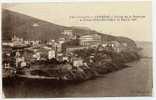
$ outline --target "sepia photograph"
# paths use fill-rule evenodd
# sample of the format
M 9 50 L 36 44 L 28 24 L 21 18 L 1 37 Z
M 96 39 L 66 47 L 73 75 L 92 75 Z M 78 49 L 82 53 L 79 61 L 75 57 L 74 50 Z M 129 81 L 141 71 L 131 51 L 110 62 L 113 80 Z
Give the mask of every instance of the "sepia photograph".
M 2 3 L 1 11 L 2 19 L 1 17 L 2 26 L 1 34 L 2 60 L 2 90 L 4 98 L 69 98 L 76 97 L 74 98 L 83 97 L 133 97 L 146 96 L 151 97 L 153 92 L 153 71 L 152 62 L 153 58 L 152 49 L 152 2 L 148 1 L 138 1 L 134 2 L 122 1 L 118 2 L 112 1 L 114 2 L 72 2 L 64 3 L 62 2 L 58 3 L 54 2 L 48 3 Z

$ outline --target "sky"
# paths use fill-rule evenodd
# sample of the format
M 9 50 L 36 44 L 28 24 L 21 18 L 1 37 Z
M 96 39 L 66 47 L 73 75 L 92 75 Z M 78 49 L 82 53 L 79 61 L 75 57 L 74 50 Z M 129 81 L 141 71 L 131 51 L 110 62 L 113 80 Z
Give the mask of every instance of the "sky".
M 66 26 L 76 26 L 87 27 L 94 30 L 107 34 L 118 36 L 125 36 L 137 41 L 152 41 L 152 11 L 151 2 L 143 1 L 145 2 L 95 2 L 89 3 L 85 2 L 77 3 L 25 3 L 3 4 L 2 7 L 10 10 L 24 14 L 30 16 L 43 20 L 51 22 L 55 24 Z M 71 18 L 71 16 L 77 17 L 80 16 L 84 17 L 85 16 L 136 16 L 144 16 L 144 18 L 138 18 L 137 20 L 133 21 L 80 21 L 79 18 Z

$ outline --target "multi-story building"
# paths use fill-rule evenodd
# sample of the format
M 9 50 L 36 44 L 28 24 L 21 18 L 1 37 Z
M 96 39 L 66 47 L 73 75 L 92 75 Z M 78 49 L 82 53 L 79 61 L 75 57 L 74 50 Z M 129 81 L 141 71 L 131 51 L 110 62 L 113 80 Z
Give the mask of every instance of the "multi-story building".
M 65 30 L 61 33 L 65 35 L 72 36 L 73 35 L 72 30 Z
M 12 43 L 15 45 L 22 45 L 24 41 L 23 42 L 23 38 L 20 38 L 14 35 L 12 39 Z
M 101 36 L 97 34 L 91 34 L 93 35 L 88 35 L 80 36 L 79 40 L 80 42 L 81 47 L 82 46 L 86 46 L 97 45 L 101 43 Z
M 73 30 L 65 30 L 61 33 L 63 34 L 67 37 L 64 38 L 67 40 L 76 39 L 77 38 L 76 33 L 73 32 Z
M 54 49 L 53 51 L 52 49 L 48 51 L 48 58 L 49 60 L 53 58 L 55 58 L 56 55 Z
M 108 50 L 112 50 L 118 53 L 120 53 L 122 51 L 126 50 L 127 46 L 126 42 L 125 44 L 124 44 L 117 41 L 112 41 L 108 42 L 106 47 Z
M 66 52 L 67 54 L 72 52 L 76 50 L 88 49 L 88 47 L 78 46 L 76 47 L 68 47 L 66 48 Z
M 72 60 L 73 66 L 78 67 L 83 65 L 83 60 L 80 58 L 72 58 Z

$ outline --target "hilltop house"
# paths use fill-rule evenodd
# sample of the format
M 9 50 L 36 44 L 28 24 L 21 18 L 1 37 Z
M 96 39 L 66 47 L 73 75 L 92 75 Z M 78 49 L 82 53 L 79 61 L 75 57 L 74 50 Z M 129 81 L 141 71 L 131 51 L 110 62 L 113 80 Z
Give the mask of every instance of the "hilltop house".
M 110 41 L 106 43 L 108 44 L 106 46 L 107 50 L 112 50 L 118 53 L 119 53 L 124 50 L 126 49 L 127 45 L 119 42 L 117 41 Z
M 14 35 L 11 40 L 14 46 L 15 45 L 22 45 L 24 43 L 23 38 L 20 38 Z
M 65 36 L 66 40 L 76 39 L 77 38 L 76 33 L 72 32 L 74 31 L 69 29 L 68 30 L 64 30 L 61 34 L 65 35 L 66 37 Z
M 72 30 L 65 30 L 61 33 L 65 35 L 72 36 L 73 35 L 72 32 Z
M 67 40 L 72 39 L 74 35 L 73 36 L 73 31 L 71 30 L 65 30 L 60 34 L 66 35 L 64 36 L 68 36 L 66 38 Z

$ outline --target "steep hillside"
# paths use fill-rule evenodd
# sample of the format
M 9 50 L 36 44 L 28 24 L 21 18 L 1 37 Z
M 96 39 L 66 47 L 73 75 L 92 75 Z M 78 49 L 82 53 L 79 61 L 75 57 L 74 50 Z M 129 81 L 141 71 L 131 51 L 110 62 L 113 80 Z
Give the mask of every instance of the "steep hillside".
M 66 37 L 60 32 L 62 32 L 66 29 L 72 29 L 74 33 L 77 33 L 78 35 L 91 34 L 97 34 L 102 35 L 102 39 L 106 41 L 110 41 L 115 40 L 122 42 L 126 42 L 131 45 L 135 46 L 135 44 L 133 40 L 127 38 L 121 37 L 118 38 L 118 37 L 113 36 L 100 33 L 95 31 L 88 28 L 82 27 L 77 27 L 71 26 L 73 27 L 67 27 L 58 25 L 45 21 L 34 18 L 26 15 L 11 11 L 10 10 L 2 9 L 2 37 L 3 41 L 7 41 L 10 40 L 13 35 L 14 34 L 25 39 L 31 40 L 35 40 L 39 39 L 45 41 L 52 39 L 56 39 L 60 37 Z
M 25 39 L 30 39 L 32 40 L 37 39 L 46 40 L 52 38 L 56 38 L 60 36 L 62 34 L 60 34 L 63 29 L 66 29 L 66 27 L 55 25 L 57 24 L 53 24 L 45 21 L 39 20 L 35 18 L 18 13 L 7 10 L 2 10 L 2 26 L 3 40 L 10 39 L 10 38 L 13 34 L 12 33 L 16 34 L 17 36 L 22 37 Z

